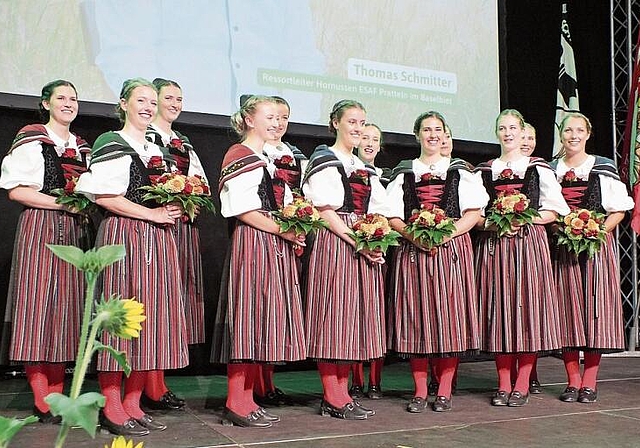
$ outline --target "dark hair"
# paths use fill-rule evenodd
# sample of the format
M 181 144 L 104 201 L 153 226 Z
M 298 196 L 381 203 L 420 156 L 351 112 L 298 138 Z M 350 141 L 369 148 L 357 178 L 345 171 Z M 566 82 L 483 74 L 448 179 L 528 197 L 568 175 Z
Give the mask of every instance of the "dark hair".
M 155 78 L 152 82 L 158 92 L 159 93 L 162 88 L 166 86 L 171 86 L 176 87 L 182 90 L 181 86 L 175 81 L 161 78 Z
M 416 137 L 419 135 L 422 121 L 428 118 L 435 118 L 442 122 L 443 130 L 447 128 L 447 124 L 445 119 L 443 115 L 436 111 L 428 111 L 424 112 L 417 117 L 414 123 L 413 132 Z
M 383 132 L 379 126 L 373 123 L 365 123 L 364 128 L 369 127 L 373 127 L 379 131 L 380 137 L 379 141 L 380 149 L 383 150 L 384 142 L 383 136 Z
M 259 104 L 267 102 L 268 103 L 276 104 L 276 100 L 272 96 L 254 95 L 250 95 L 243 103 L 239 110 L 232 115 L 231 114 L 230 120 L 231 126 L 241 139 L 245 138 L 247 131 L 247 127 L 245 119 L 246 117 L 254 115 Z
M 134 89 L 138 87 L 144 86 L 152 88 L 156 92 L 158 91 L 155 85 L 151 82 L 143 78 L 132 78 L 124 81 L 119 97 L 121 101 L 123 98 L 126 102 L 129 99 Z M 122 108 L 119 101 L 116 106 L 116 112 L 121 122 L 125 123 L 126 116 L 126 112 Z
M 40 100 L 38 106 L 39 110 L 42 120 L 46 123 L 49 119 L 49 111 L 45 109 L 42 103 L 44 101 L 50 101 L 54 91 L 57 87 L 63 86 L 67 86 L 71 87 L 75 91 L 77 97 L 77 90 L 75 86 L 69 81 L 58 79 L 48 83 L 42 88 Z
M 329 127 L 330 132 L 335 135 L 338 132 L 333 124 L 334 119 L 339 121 L 344 114 L 345 111 L 352 108 L 357 108 L 361 110 L 366 113 L 366 109 L 364 107 L 360 102 L 353 100 L 341 100 L 335 103 L 330 114 Z

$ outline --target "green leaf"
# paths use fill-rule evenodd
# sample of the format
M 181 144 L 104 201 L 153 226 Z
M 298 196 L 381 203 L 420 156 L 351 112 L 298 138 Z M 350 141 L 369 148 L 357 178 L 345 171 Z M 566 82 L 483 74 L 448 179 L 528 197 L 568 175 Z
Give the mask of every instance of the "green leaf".
M 58 257 L 63 260 L 71 264 L 81 271 L 84 271 L 84 252 L 80 249 L 74 246 L 62 245 L 57 245 L 47 244 L 46 246 Z
M 124 258 L 126 254 L 125 245 L 107 245 L 98 248 L 96 252 L 98 256 L 99 261 L 101 265 L 102 269 Z
M 127 360 L 126 353 L 122 351 L 116 351 L 113 347 L 105 345 L 98 341 L 94 341 L 94 350 L 98 350 L 105 351 L 109 352 L 122 368 L 126 376 L 129 376 L 131 372 L 131 367 Z
M 0 446 L 3 447 L 8 445 L 11 440 L 25 425 L 37 422 L 38 418 L 32 415 L 23 419 L 13 418 L 4 417 L 0 416 Z
M 94 392 L 90 392 L 81 395 L 74 399 L 62 394 L 56 393 L 49 394 L 45 399 L 51 409 L 51 413 L 55 416 L 61 416 L 65 425 L 70 426 L 80 426 L 94 439 L 97 426 L 99 409 L 105 406 L 105 397 L 101 394 Z

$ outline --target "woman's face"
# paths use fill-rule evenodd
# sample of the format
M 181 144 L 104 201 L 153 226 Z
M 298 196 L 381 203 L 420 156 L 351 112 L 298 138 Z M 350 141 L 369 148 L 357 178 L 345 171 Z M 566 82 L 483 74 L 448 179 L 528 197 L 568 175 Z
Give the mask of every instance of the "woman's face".
M 363 127 L 366 121 L 366 115 L 364 111 L 357 107 L 353 107 L 344 111 L 343 114 L 339 120 L 335 119 L 333 121 L 334 128 L 336 129 L 336 141 L 341 143 L 348 148 L 354 148 L 359 146 Z
M 49 100 L 43 100 L 42 104 L 45 109 L 49 111 L 50 121 L 54 121 L 68 127 L 73 120 L 77 117 L 78 109 L 78 104 L 76 91 L 70 86 L 61 85 L 54 89 Z
M 132 125 L 135 129 L 144 130 L 151 123 L 157 111 L 158 97 L 155 89 L 148 86 L 138 86 L 132 90 L 130 96 L 126 101 L 124 98 L 120 100 L 121 107 L 126 113 L 126 123 Z
M 453 143 L 452 138 L 450 133 L 445 131 L 444 134 L 441 144 L 441 150 L 440 152 L 443 157 L 450 157 L 453 147 Z
M 181 89 L 172 85 L 167 85 L 162 87 L 158 96 L 158 115 L 161 120 L 167 123 L 172 123 L 178 118 L 182 110 L 183 99 Z
M 520 147 L 522 143 L 522 138 L 524 130 L 522 129 L 520 120 L 512 115 L 504 115 L 499 120 L 497 127 L 497 136 L 503 153 L 514 151 L 520 151 Z
M 380 142 L 381 138 L 380 131 L 374 126 L 365 126 L 361 133 L 360 143 L 358 146 L 358 157 L 363 161 L 369 164 L 373 165 L 376 157 L 380 150 Z
M 530 127 L 525 127 L 521 148 L 522 153 L 526 156 L 530 156 L 535 149 L 536 145 L 536 136 L 534 131 Z
M 421 152 L 427 155 L 440 154 L 441 152 L 442 141 L 444 138 L 444 126 L 440 119 L 433 117 L 424 118 L 421 123 L 418 135 L 416 136 L 421 148 Z
M 288 126 L 289 118 L 290 111 L 286 104 L 277 103 L 276 106 L 277 113 L 279 117 L 279 124 L 276 138 L 279 140 L 286 134 Z
M 583 118 L 577 117 L 571 117 L 566 121 L 562 130 L 561 137 L 562 145 L 568 156 L 586 152 L 586 143 L 590 136 L 586 122 Z
M 279 125 L 279 119 L 276 103 L 266 102 L 257 104 L 254 114 L 246 117 L 245 121 L 248 127 L 248 135 L 252 134 L 261 140 L 266 142 L 277 138 Z

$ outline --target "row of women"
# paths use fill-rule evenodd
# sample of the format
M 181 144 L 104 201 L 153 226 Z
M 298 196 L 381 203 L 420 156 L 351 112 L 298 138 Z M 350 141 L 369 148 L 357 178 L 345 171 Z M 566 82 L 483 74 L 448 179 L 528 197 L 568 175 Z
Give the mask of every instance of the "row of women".
M 362 140 L 382 138 L 378 128 L 366 125 L 366 109 L 354 100 L 336 102 L 328 119 L 335 143 L 318 147 L 308 161 L 298 149 L 282 142 L 289 116 L 289 105 L 279 97 L 250 96 L 230 119 L 241 140 L 224 155 L 219 187 L 222 215 L 229 218 L 231 234 L 215 322 L 212 361 L 228 365 L 228 394 L 222 423 L 251 427 L 270 427 L 281 419 L 257 404 L 253 394 L 277 397 L 282 392 L 273 385 L 273 365 L 305 359 L 316 359 L 323 389 L 320 414 L 359 421 L 376 414 L 349 395 L 348 380 L 352 364 L 369 360 L 376 366 L 388 351 L 408 358 L 416 389 L 406 410 L 419 413 L 427 408 L 427 368 L 430 359 L 437 368 L 439 384 L 433 411 L 450 411 L 452 382 L 460 358 L 481 351 L 495 355 L 499 384 L 491 404 L 498 406 L 523 406 L 528 400 L 530 375 L 537 355 L 562 351 L 569 381 L 562 401 L 596 401 L 596 378 L 601 353 L 624 348 L 621 301 L 613 230 L 633 203 L 610 160 L 585 154 L 585 146 L 592 129 L 587 117 L 569 114 L 560 127 L 564 156 L 551 165 L 521 152 L 525 124 L 517 110 L 504 110 L 495 121 L 501 157 L 473 167 L 442 152 L 447 124 L 439 112 L 425 112 L 416 119 L 413 130 L 420 147 L 420 157 L 399 163 L 384 189 L 380 170 L 353 155 L 357 146 L 364 155 L 376 152 Z M 170 128 L 181 109 L 182 94 L 176 83 L 159 80 L 156 86 L 138 78 L 124 83 L 119 105 L 124 128 L 99 136 L 91 152 L 91 163 L 75 187 L 106 210 L 95 244 L 126 244 L 128 257 L 105 271 L 102 291 L 141 299 L 148 316 L 139 340 L 107 340 L 127 353 L 134 371 L 121 388 L 122 374 L 107 353 L 98 359 L 100 387 L 107 399 L 101 423 L 115 433 L 137 435 L 165 427 L 140 409 L 141 396 L 150 403 L 184 405 L 165 386 L 162 370 L 187 365 L 187 344 L 200 339 L 186 334 L 200 308 L 190 300 L 188 272 L 198 272 L 197 233 L 192 226 L 180 224 L 181 208 L 171 205 L 161 207 L 143 201 L 138 187 L 150 184 L 159 167 L 149 165 L 150 158 L 171 151 L 171 138 L 180 138 L 180 170 L 202 169 L 186 138 Z M 23 129 L 3 162 L 0 186 L 9 190 L 10 198 L 25 204 L 17 235 L 10 294 L 14 309 L 11 360 L 27 363 L 27 377 L 34 393 L 36 411 L 45 419 L 48 408 L 42 398 L 62 384 L 58 366 L 74 357 L 73 309 L 62 308 L 82 294 L 80 274 L 53 259 L 43 247 L 45 243 L 79 244 L 81 220 L 46 192 L 64 182 L 68 148 L 76 149 L 73 171 L 84 172 L 85 146 L 68 129 L 77 112 L 76 91 L 69 82 L 43 88 L 42 105 L 49 113 L 47 125 Z M 594 258 L 576 257 L 549 244 L 546 227 L 570 211 L 570 205 L 606 213 L 607 242 Z M 282 231 L 271 214 L 292 200 L 292 188 L 299 187 L 329 225 L 315 234 L 301 273 L 295 246 L 306 246 L 304 235 Z M 390 258 L 388 281 L 383 282 L 383 253 L 359 248 L 350 236 L 352 224 L 365 213 L 382 213 L 404 237 Z M 512 224 L 511 232 L 498 239 L 495 227 L 485 226 L 484 209 L 504 190 L 517 187 L 540 213 L 531 225 Z M 455 233 L 436 251 L 429 250 L 404 230 L 414 208 L 436 204 L 455 220 Z M 585 352 L 585 370 L 581 375 L 578 352 Z M 515 362 L 518 372 L 512 385 L 511 370 Z M 51 275 L 33 275 L 43 269 Z

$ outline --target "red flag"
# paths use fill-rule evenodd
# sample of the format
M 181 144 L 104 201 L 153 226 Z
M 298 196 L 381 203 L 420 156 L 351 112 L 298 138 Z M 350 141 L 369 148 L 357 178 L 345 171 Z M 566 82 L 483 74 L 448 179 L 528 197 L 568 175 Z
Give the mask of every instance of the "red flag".
M 640 74 L 640 34 L 639 32 L 636 48 L 637 53 L 634 64 L 633 73 L 631 80 L 631 88 L 629 93 L 628 108 L 621 161 L 620 166 L 620 173 L 622 181 L 628 185 L 632 192 L 635 204 L 632 214 L 631 227 L 635 232 L 640 234 L 640 123 L 638 115 L 640 108 L 639 82 Z

